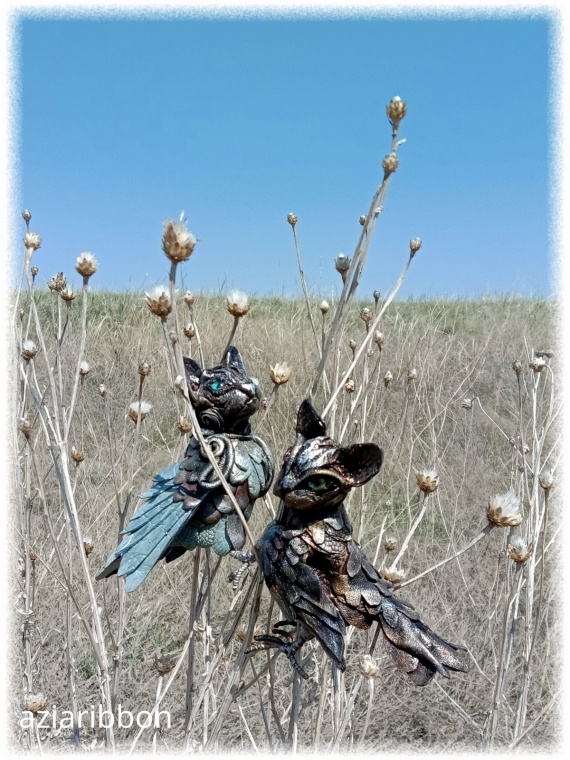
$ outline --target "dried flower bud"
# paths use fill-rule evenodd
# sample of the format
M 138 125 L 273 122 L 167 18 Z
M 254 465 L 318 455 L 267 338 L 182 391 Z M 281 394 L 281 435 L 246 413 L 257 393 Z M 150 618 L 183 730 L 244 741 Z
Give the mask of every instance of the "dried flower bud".
M 90 277 L 97 271 L 98 263 L 94 255 L 89 252 L 83 252 L 76 260 L 75 268 L 78 273 L 83 276 L 84 280 Z
M 27 225 L 30 221 L 32 217 L 32 215 L 30 211 L 26 209 L 22 213 L 22 217 Z
M 169 333 L 169 337 L 171 342 L 174 347 L 179 341 L 178 335 L 175 329 L 171 329 Z
M 373 291 L 373 296 L 375 303 L 375 305 L 377 305 L 381 297 L 381 293 L 377 289 Z
M 28 554 L 29 558 L 32 563 L 35 563 L 39 558 L 39 556 L 34 549 L 30 548 Z
M 31 424 L 27 417 L 20 417 L 18 424 L 18 429 L 28 440 L 31 433 Z
M 179 221 L 170 220 L 165 222 L 162 241 L 162 247 L 163 251 L 169 260 L 174 263 L 180 263 L 187 260 L 191 255 L 197 243 L 197 239 L 187 229 L 184 218 L 184 212 L 182 212 Z
M 395 153 L 391 153 L 386 155 L 382 163 L 382 166 L 384 170 L 384 176 L 386 179 L 389 175 L 397 170 L 399 163 L 398 157 Z
M 436 491 L 439 485 L 439 474 L 434 470 L 426 470 L 428 469 L 416 472 L 416 482 L 421 491 L 427 494 Z
M 336 270 L 340 273 L 342 277 L 344 282 L 346 275 L 350 267 L 351 259 L 343 253 L 339 253 L 339 254 L 334 260 L 334 265 Z
M 294 227 L 297 223 L 298 219 L 297 215 L 293 213 L 289 213 L 287 216 L 287 220 L 290 225 Z
M 192 322 L 188 322 L 183 329 L 183 332 L 186 337 L 190 340 L 195 337 L 196 333 L 196 330 L 193 323 Z
M 421 247 L 422 243 L 421 239 L 416 237 L 410 240 L 410 256 L 413 257 Z
M 380 574 L 383 578 L 389 582 L 394 584 L 402 582 L 406 578 L 406 573 L 403 569 L 396 566 L 392 566 L 388 568 L 382 565 L 379 570 Z
M 366 356 L 371 359 L 374 355 L 374 351 L 372 348 L 368 348 L 366 352 Z
M 348 344 L 351 350 L 354 352 L 357 346 L 357 344 L 355 340 L 351 339 L 348 342 Z
M 392 372 L 388 370 L 385 374 L 383 378 L 383 381 L 386 388 L 388 387 L 393 378 Z
M 375 659 L 369 654 L 365 654 L 360 656 L 359 661 L 359 668 L 360 672 L 365 678 L 372 679 L 378 675 L 379 669 Z
M 172 307 L 172 302 L 169 294 L 162 286 L 157 286 L 150 291 L 150 293 L 145 293 L 148 308 L 155 315 L 164 319 L 171 313 Z
M 367 331 L 372 321 L 373 317 L 371 310 L 366 307 L 361 310 L 360 314 L 360 318 L 364 321 L 367 329 Z
M 187 306 L 190 308 L 192 307 L 195 301 L 195 297 L 193 293 L 189 291 L 187 291 L 184 296 L 183 299 Z
M 101 397 L 105 398 L 107 394 L 107 390 L 105 385 L 104 384 L 100 384 L 98 388 L 98 391 Z
M 90 371 L 90 367 L 89 363 L 85 360 L 81 360 L 79 367 L 79 372 L 80 376 L 85 377 Z
M 262 410 L 266 410 L 268 407 L 269 403 L 267 397 L 264 397 L 261 401 L 260 406 Z
M 549 491 L 552 487 L 554 483 L 554 477 L 552 471 L 548 469 L 544 469 L 539 474 L 539 484 L 545 491 Z
M 141 422 L 153 408 L 152 404 L 144 401 L 140 402 L 134 402 L 129 405 L 128 411 L 128 415 L 134 423 L 137 423 L 140 415 Z
M 509 442 L 512 447 L 514 447 L 516 442 L 515 438 L 511 436 L 509 439 Z
M 24 239 L 23 238 L 26 249 L 33 251 L 38 250 L 41 246 L 41 238 L 37 233 L 33 232 L 26 232 Z
M 77 449 L 73 445 L 70 452 L 71 459 L 77 464 L 82 463 L 85 459 L 85 454 Z
M 395 129 L 398 126 L 401 120 L 405 117 L 407 110 L 407 104 L 398 96 L 394 96 L 386 107 L 386 113 L 390 122 Z
M 191 422 L 187 421 L 185 417 L 181 415 L 178 419 L 177 427 L 181 434 L 187 434 L 192 432 L 192 427 Z
M 226 308 L 230 314 L 231 314 L 235 317 L 239 318 L 247 314 L 251 307 L 251 302 L 248 296 L 243 292 L 238 290 L 234 290 L 227 295 L 226 300 Z
M 292 370 L 284 363 L 276 363 L 275 366 L 270 366 L 269 376 L 272 382 L 277 386 L 285 384 L 289 381 L 292 375 Z
M 545 359 L 541 357 L 535 356 L 529 364 L 529 366 L 535 373 L 539 373 L 543 371 L 543 369 L 547 366 Z
M 160 654 L 156 653 L 154 656 L 154 667 L 160 676 L 163 676 L 167 674 L 172 671 L 176 664 L 174 658 L 161 652 Z
M 522 360 L 515 360 L 512 364 L 512 369 L 518 377 L 521 373 L 523 364 L 522 366 Z
M 517 564 L 524 564 L 531 557 L 533 546 L 532 544 L 528 545 L 526 541 L 520 536 L 514 538 L 511 544 L 509 544 L 507 549 L 509 557 Z
M 505 493 L 490 497 L 486 512 L 487 519 L 492 524 L 498 527 L 513 527 L 518 525 L 522 522 L 521 505 L 521 501 L 512 489 Z
M 398 542 L 395 536 L 389 536 L 384 539 L 383 545 L 386 552 L 391 552 L 396 550 L 398 546 Z
M 65 287 L 59 291 L 60 298 L 65 301 L 68 306 L 70 306 L 72 301 L 76 298 L 76 294 L 71 288 Z
M 473 399 L 471 398 L 464 398 L 462 402 L 462 408 L 467 409 L 472 409 L 473 405 Z
M 30 272 L 32 276 L 33 280 L 37 276 L 39 272 L 39 268 L 35 265 L 30 268 Z
M 377 330 L 374 333 L 373 340 L 376 345 L 380 348 L 381 348 L 384 342 L 384 334 Z
M 345 382 L 344 387 L 345 392 L 349 393 L 353 393 L 355 389 L 355 384 L 353 379 L 351 378 L 350 378 Z
M 42 692 L 31 694 L 29 694 L 24 700 L 23 706 L 24 710 L 36 715 L 46 709 L 48 705 L 48 701 Z
M 181 375 L 177 375 L 174 381 L 174 387 L 178 390 L 181 395 L 184 395 L 185 391 L 185 384 L 184 377 Z
M 83 536 L 83 545 L 85 554 L 87 557 L 93 552 L 94 548 L 94 543 L 93 538 L 89 535 Z
M 34 358 L 37 353 L 38 348 L 35 342 L 31 339 L 23 340 L 22 346 L 21 355 L 27 363 Z
M 391 508 L 392 506 L 392 501 L 389 499 L 388 498 L 385 502 L 386 509 L 387 508 Z
M 48 282 L 48 288 L 51 290 L 59 293 L 60 292 L 67 288 L 67 280 L 62 271 L 53 276 Z
M 408 381 L 414 381 L 416 380 L 418 375 L 417 370 L 416 368 L 411 368 L 408 372 Z
M 555 354 L 555 353 L 552 349 L 549 349 L 545 350 L 539 350 L 541 351 L 536 350 L 534 353 L 536 357 L 538 357 L 548 359 L 552 358 Z
M 330 305 L 326 300 L 322 300 L 319 306 L 320 309 L 322 314 L 325 315 L 330 309 Z
M 144 361 L 139 364 L 138 370 L 138 374 L 142 377 L 147 377 L 150 375 L 151 371 L 151 365 L 146 361 Z

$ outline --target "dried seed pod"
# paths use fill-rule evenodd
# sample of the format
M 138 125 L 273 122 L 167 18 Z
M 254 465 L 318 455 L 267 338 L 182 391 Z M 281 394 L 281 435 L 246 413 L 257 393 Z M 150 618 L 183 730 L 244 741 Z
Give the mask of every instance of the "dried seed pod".
M 462 408 L 467 409 L 472 409 L 473 405 L 473 399 L 469 398 L 464 398 L 462 402 Z
M 270 366 L 269 376 L 274 385 L 279 386 L 287 383 L 290 379 L 292 375 L 292 371 L 286 363 L 277 363 L 273 366 Z
M 523 365 L 521 360 L 515 360 L 512 364 L 512 368 L 516 375 L 518 376 L 521 374 L 522 368 Z
M 37 693 L 28 694 L 24 700 L 23 705 L 24 710 L 30 712 L 35 715 L 43 711 L 45 711 L 48 705 L 48 700 L 41 691 Z
M 350 378 L 345 382 L 344 387 L 345 392 L 349 393 L 353 393 L 355 389 L 355 384 L 353 379 L 351 378 Z
M 394 153 L 388 153 L 385 157 L 382 163 L 382 166 L 384 170 L 384 178 L 386 178 L 397 170 L 399 165 L 399 161 L 398 156 Z
M 59 291 L 60 298 L 66 302 L 67 306 L 70 306 L 72 301 L 76 298 L 76 294 L 71 288 L 65 287 Z
M 365 215 L 360 215 L 359 220 L 359 222 L 361 226 L 365 226 L 365 225 L 367 221 L 367 216 Z
M 422 242 L 420 238 L 417 237 L 410 240 L 410 256 L 413 257 L 421 247 L 422 246 Z
M 366 307 L 362 309 L 360 313 L 360 317 L 364 322 L 366 326 L 367 330 L 368 330 L 372 321 L 373 317 L 371 310 Z
M 226 308 L 230 314 L 231 314 L 235 317 L 241 317 L 247 314 L 251 308 L 251 302 L 248 296 L 243 291 L 235 290 L 230 292 L 226 298 Z
M 35 342 L 31 339 L 23 340 L 22 346 L 21 355 L 27 363 L 34 358 L 37 353 L 38 348 Z
M 134 423 L 138 423 L 139 415 L 142 422 L 147 415 L 153 409 L 153 405 L 144 401 L 139 402 L 134 402 L 129 405 L 128 410 L 128 415 Z
M 81 451 L 75 448 L 75 446 L 72 446 L 70 453 L 71 458 L 77 465 L 85 460 L 85 454 Z
M 98 388 L 98 391 L 101 397 L 105 398 L 108 392 L 106 387 L 104 384 L 100 384 Z
M 334 259 L 334 263 L 335 269 L 343 276 L 343 282 L 350 267 L 351 259 L 343 253 L 339 253 L 339 255 Z
M 195 337 L 196 333 L 196 330 L 193 323 L 192 322 L 188 322 L 183 329 L 183 332 L 186 337 L 190 340 Z
M 416 368 L 411 368 L 408 373 L 408 381 L 414 381 L 416 380 L 418 375 L 417 370 Z
M 23 240 L 25 246 L 28 250 L 33 252 L 41 247 L 41 238 L 38 233 L 28 231 L 25 235 Z
M 365 654 L 360 656 L 358 665 L 360 672 L 365 678 L 370 679 L 376 678 L 377 674 L 378 676 L 379 668 L 375 660 L 370 654 Z
M 393 378 L 393 376 L 390 370 L 388 370 L 385 374 L 383 378 L 383 381 L 386 388 L 388 388 L 389 385 Z
M 181 434 L 187 434 L 192 432 L 192 425 L 185 417 L 181 415 L 178 419 L 177 427 Z
M 90 371 L 90 367 L 89 363 L 85 360 L 81 360 L 79 367 L 79 372 L 80 376 L 85 377 Z
M 330 305 L 327 301 L 323 299 L 320 304 L 319 307 L 323 315 L 327 314 L 330 309 Z
M 366 352 L 366 356 L 371 359 L 374 355 L 374 351 L 372 348 L 368 348 Z
M 529 364 L 529 367 L 536 373 L 541 373 L 547 365 L 545 359 L 541 357 L 535 356 Z
M 31 424 L 27 417 L 20 417 L 18 424 L 18 430 L 24 435 L 26 439 L 29 439 L 31 432 Z
M 538 357 L 548 359 L 552 358 L 555 354 L 555 352 L 551 349 L 548 349 L 544 350 L 536 350 L 534 353 L 536 357 Z
M 31 220 L 32 216 L 31 212 L 29 210 L 25 209 L 22 213 L 22 217 L 26 223 L 27 224 L 29 224 L 30 220 Z
M 83 276 L 84 279 L 88 279 L 97 271 L 98 263 L 94 255 L 89 252 L 83 252 L 76 260 L 75 268 L 78 273 Z
M 554 484 L 554 477 L 552 471 L 548 469 L 544 469 L 539 474 L 539 483 L 542 488 L 546 491 L 550 490 Z
M 289 224 L 293 227 L 295 226 L 298 220 L 298 219 L 297 215 L 293 213 L 289 213 L 287 216 L 287 220 Z
M 187 229 L 184 218 L 183 211 L 179 221 L 170 220 L 164 223 L 164 228 L 162 242 L 162 250 L 170 261 L 177 264 L 187 260 L 191 255 L 197 243 L 197 239 Z
M 382 346 L 384 342 L 384 334 L 377 330 L 374 333 L 373 340 L 376 345 L 381 349 Z
M 348 342 L 349 348 L 354 352 L 357 346 L 357 344 L 355 340 L 351 339 Z
M 434 470 L 424 469 L 424 470 L 416 472 L 416 482 L 421 491 L 427 494 L 436 491 L 439 485 L 439 474 Z
M 62 291 L 67 288 L 67 280 L 62 271 L 53 276 L 48 282 L 48 288 L 54 292 L 60 293 Z
M 189 291 L 187 291 L 184 296 L 183 299 L 187 306 L 190 308 L 192 307 L 195 301 L 195 297 L 193 293 Z
M 162 676 L 172 671 L 176 664 L 174 658 L 161 652 L 162 653 L 155 653 L 154 658 L 154 667 L 158 674 Z
M 166 318 L 171 313 L 172 307 L 172 302 L 169 294 L 162 286 L 157 286 L 150 291 L 150 293 L 145 293 L 148 308 L 155 315 L 162 318 Z
M 381 294 L 379 290 L 375 289 L 373 292 L 373 298 L 375 302 L 376 307 L 381 297 Z
M 381 576 L 386 580 L 394 584 L 402 582 L 406 577 L 406 573 L 403 569 L 396 566 L 386 567 L 382 566 L 379 570 Z
M 386 552 L 391 552 L 396 550 L 398 546 L 398 542 L 395 536 L 389 536 L 384 539 L 383 546 Z
M 151 371 L 151 365 L 146 361 L 144 361 L 139 364 L 138 370 L 138 374 L 142 377 L 147 377 L 150 375 Z
M 521 505 L 521 500 L 512 489 L 503 494 L 498 494 L 490 497 L 486 512 L 487 519 L 492 524 L 498 527 L 513 527 L 518 525 L 522 522 Z
M 32 276 L 33 280 L 37 276 L 39 272 L 39 268 L 35 265 L 30 268 L 30 272 Z
M 509 543 L 507 551 L 509 556 L 516 564 L 524 564 L 531 557 L 533 546 L 532 544 L 528 545 L 526 541 L 521 537 L 515 537 L 510 545 Z
M 94 539 L 89 535 L 83 536 L 83 545 L 85 554 L 88 558 L 94 549 Z
M 390 101 L 386 108 L 386 113 L 390 122 L 394 128 L 397 128 L 401 120 L 405 117 L 407 110 L 407 104 L 398 96 L 394 96 Z

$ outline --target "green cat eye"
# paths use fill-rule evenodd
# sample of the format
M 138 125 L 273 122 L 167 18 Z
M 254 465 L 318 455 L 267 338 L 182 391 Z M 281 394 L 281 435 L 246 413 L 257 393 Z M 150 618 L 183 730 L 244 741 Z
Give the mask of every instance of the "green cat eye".
M 307 484 L 310 489 L 317 492 L 326 490 L 331 484 L 331 479 L 323 476 L 316 476 L 307 480 Z

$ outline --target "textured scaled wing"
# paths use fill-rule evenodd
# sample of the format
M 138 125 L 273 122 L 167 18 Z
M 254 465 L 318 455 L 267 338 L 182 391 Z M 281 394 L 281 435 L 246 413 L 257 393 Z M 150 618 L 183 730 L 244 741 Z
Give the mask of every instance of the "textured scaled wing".
M 307 564 L 303 558 L 310 548 L 301 536 L 302 530 L 286 530 L 276 523 L 271 523 L 258 543 L 262 571 L 268 588 L 278 601 L 281 608 L 288 620 L 301 623 L 312 635 L 316 637 L 324 649 L 342 671 L 347 666 L 344 657 L 344 637 L 346 627 L 337 607 L 331 600 L 326 578 L 315 568 Z

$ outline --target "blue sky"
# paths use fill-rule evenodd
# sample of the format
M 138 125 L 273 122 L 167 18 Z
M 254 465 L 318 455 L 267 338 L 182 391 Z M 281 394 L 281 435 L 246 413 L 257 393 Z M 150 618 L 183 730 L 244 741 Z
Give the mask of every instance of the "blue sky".
M 358 216 L 366 211 L 381 177 L 381 163 L 391 141 L 384 107 L 392 96 L 401 95 L 409 109 L 401 128 L 400 168 L 392 179 L 383 214 L 376 231 L 359 293 L 367 298 L 375 287 L 386 293 L 404 266 L 410 237 L 420 236 L 423 242 L 400 296 L 476 297 L 496 293 L 548 296 L 554 291 L 549 198 L 552 19 L 535 14 L 515 18 L 453 17 L 250 18 L 89 18 L 21 16 L 15 39 L 19 55 L 19 189 L 14 215 L 26 206 L 34 213 L 31 227 L 42 235 L 44 245 L 35 257 L 42 284 L 60 269 L 71 275 L 74 258 L 83 250 L 93 251 L 101 263 L 93 287 L 142 290 L 165 281 L 168 267 L 160 246 L 162 221 L 186 212 L 190 229 L 201 241 L 183 270 L 185 288 L 223 292 L 234 286 L 256 295 L 301 293 L 288 212 L 297 212 L 299 241 L 308 285 L 314 293 L 327 294 L 341 282 L 331 263 L 339 251 L 351 255 L 360 231 Z

